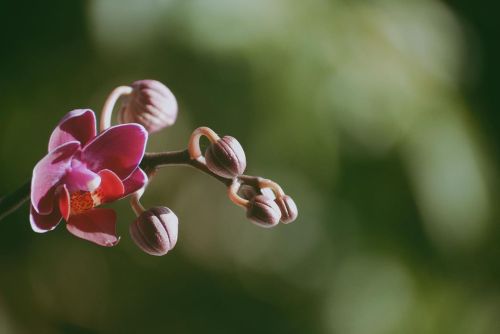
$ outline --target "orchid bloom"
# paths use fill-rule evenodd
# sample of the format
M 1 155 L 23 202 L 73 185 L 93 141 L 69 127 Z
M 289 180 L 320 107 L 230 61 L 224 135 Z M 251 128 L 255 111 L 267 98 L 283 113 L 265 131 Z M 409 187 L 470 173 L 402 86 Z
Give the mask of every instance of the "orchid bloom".
M 85 108 L 69 112 L 60 122 L 50 137 L 47 155 L 37 163 L 33 171 L 31 187 L 31 201 L 30 220 L 32 229 L 36 232 L 43 233 L 53 230 L 60 222 L 62 218 L 67 222 L 66 227 L 71 234 L 102 246 L 114 246 L 120 241 L 116 234 L 116 213 L 110 208 L 96 208 L 100 205 L 120 199 L 142 188 L 147 183 L 147 175 L 138 167 L 143 157 L 148 135 L 144 127 L 138 124 L 124 124 L 111 127 L 96 136 L 96 121 L 94 112 Z

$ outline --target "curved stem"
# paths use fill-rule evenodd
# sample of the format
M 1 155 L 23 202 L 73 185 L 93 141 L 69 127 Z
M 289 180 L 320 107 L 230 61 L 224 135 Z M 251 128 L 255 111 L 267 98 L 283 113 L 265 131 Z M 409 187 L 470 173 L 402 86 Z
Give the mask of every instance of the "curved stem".
M 231 201 L 237 205 L 244 208 L 247 208 L 248 206 L 249 201 L 243 198 L 237 194 L 241 184 L 235 177 L 232 182 L 230 186 L 228 188 L 228 196 Z
M 100 131 L 103 131 L 111 126 L 111 119 L 114 107 L 118 99 L 122 96 L 131 94 L 133 89 L 128 86 L 119 86 L 112 91 L 108 97 L 105 102 L 101 113 L 100 124 Z
M 146 184 L 141 188 L 131 195 L 130 202 L 131 207 L 137 217 L 145 211 L 146 211 L 140 200 L 143 195 L 148 184 L 149 184 L 156 173 L 157 169 L 157 167 L 151 167 L 153 168 L 146 173 L 148 178 Z
M 275 195 L 278 199 L 283 197 L 285 194 L 282 188 L 275 182 L 271 180 L 267 179 L 261 179 L 258 181 L 259 187 L 260 188 L 269 188 L 273 191 Z
M 132 194 L 130 200 L 130 204 L 133 210 L 137 217 L 145 211 L 145 209 L 141 203 L 140 202 L 140 197 L 141 197 L 139 192 L 135 192 L 137 193 Z
M 204 163 L 204 158 L 201 151 L 199 143 L 201 136 L 205 136 L 209 139 L 211 143 L 217 142 L 220 138 L 213 130 L 207 127 L 199 127 L 193 131 L 188 143 L 188 149 L 191 159 L 196 160 L 200 160 Z

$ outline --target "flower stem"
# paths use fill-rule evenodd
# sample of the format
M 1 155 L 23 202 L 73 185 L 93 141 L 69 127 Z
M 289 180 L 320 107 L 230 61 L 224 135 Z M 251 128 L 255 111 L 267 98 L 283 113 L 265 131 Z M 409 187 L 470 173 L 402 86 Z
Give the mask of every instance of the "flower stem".
M 228 186 L 231 184 L 232 180 L 227 178 L 222 177 L 212 172 L 207 168 L 205 164 L 197 160 L 191 159 L 188 149 L 180 151 L 163 152 L 157 153 L 145 153 L 145 154 L 141 162 L 140 167 L 148 174 L 153 170 L 169 165 L 183 165 L 190 166 L 199 170 L 215 178 L 220 181 L 225 185 Z
M 111 123 L 111 119 L 114 107 L 117 101 L 121 96 L 128 95 L 132 92 L 132 88 L 128 86 L 119 86 L 112 91 L 106 100 L 101 113 L 100 124 L 100 132 L 110 127 Z
M 249 200 L 245 199 L 238 195 L 238 191 L 240 187 L 240 181 L 235 179 L 229 187 L 227 193 L 230 200 L 237 205 L 243 208 L 247 208 L 249 204 Z
M 1 220 L 11 213 L 18 209 L 25 201 L 29 200 L 30 194 L 31 182 L 27 180 L 23 185 L 13 192 L 5 196 L 0 199 L 0 220 Z
M 145 210 L 145 209 L 141 203 L 140 201 L 140 197 L 142 197 L 137 193 L 135 193 L 131 195 L 130 200 L 130 204 L 133 210 L 137 217 L 139 217 Z
M 189 166 L 199 170 L 223 183 L 226 187 L 230 187 L 233 183 L 233 179 L 222 177 L 212 172 L 200 161 L 191 159 L 189 151 L 187 150 L 153 153 L 146 153 L 141 161 L 140 166 L 148 175 L 159 168 L 172 165 L 180 165 Z M 0 221 L 8 215 L 17 209 L 30 198 L 31 181 L 27 181 L 23 185 L 13 192 L 1 198 L 0 199 Z M 242 175 L 237 177 L 237 182 L 244 184 L 255 186 L 258 186 L 263 179 L 259 177 L 244 175 Z
M 200 140 L 201 136 L 205 136 L 209 139 L 211 143 L 217 142 L 220 138 L 213 130 L 207 127 L 200 127 L 195 129 L 192 134 L 189 140 L 188 147 L 188 151 L 191 159 L 196 160 L 200 160 L 200 162 L 204 162 L 204 158 L 201 151 L 200 146 Z

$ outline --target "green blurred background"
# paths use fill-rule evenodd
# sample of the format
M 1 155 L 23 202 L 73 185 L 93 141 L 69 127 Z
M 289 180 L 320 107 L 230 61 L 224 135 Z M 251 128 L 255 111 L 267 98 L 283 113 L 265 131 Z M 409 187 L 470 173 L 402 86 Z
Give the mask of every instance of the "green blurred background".
M 238 138 L 247 152 L 249 174 L 266 176 L 279 182 L 299 205 L 299 219 L 293 224 L 264 231 L 246 220 L 243 211 L 230 203 L 221 184 L 192 169 L 177 167 L 163 169 L 143 197 L 145 206 L 166 205 L 179 215 L 179 240 L 174 251 L 161 258 L 145 255 L 131 242 L 127 227 L 134 217 L 126 202 L 118 203 L 120 244 L 112 249 L 100 248 L 69 235 L 63 226 L 43 236 L 30 231 L 27 205 L 0 223 L 0 333 L 337 333 L 341 334 L 430 333 L 476 334 L 500 332 L 500 242 L 498 175 L 500 139 L 499 78 L 498 10 L 481 2 L 422 0 L 409 1 L 263 0 L 123 0 L 61 1 L 49 2 L 0 2 L 0 195 L 13 190 L 30 177 L 33 166 L 46 152 L 48 137 L 60 118 L 71 109 L 88 107 L 98 112 L 112 88 L 150 77 L 169 85 L 179 101 L 180 111 L 177 125 L 150 138 L 148 151 L 185 148 L 191 130 L 203 124 Z

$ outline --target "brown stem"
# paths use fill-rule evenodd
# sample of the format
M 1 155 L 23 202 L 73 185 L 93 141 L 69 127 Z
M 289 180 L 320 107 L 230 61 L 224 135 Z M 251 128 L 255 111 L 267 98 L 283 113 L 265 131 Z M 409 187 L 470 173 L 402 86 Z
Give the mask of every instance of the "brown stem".
M 201 163 L 200 161 L 191 159 L 190 155 L 188 150 L 168 152 L 152 153 L 146 153 L 140 165 L 147 174 L 152 171 L 158 168 L 169 165 L 183 165 L 190 166 L 199 170 L 215 178 L 227 186 L 231 185 L 232 179 L 222 177 L 212 172 L 207 168 L 205 164 Z
M 31 182 L 27 180 L 23 185 L 13 192 L 5 196 L 0 199 L 0 221 L 8 215 L 13 212 L 17 209 L 25 202 L 29 199 L 30 194 Z
M 223 183 L 226 187 L 230 187 L 233 181 L 232 179 L 222 177 L 210 171 L 205 164 L 197 160 L 191 159 L 188 149 L 180 151 L 153 153 L 147 153 L 146 152 L 139 166 L 149 175 L 159 168 L 170 165 L 181 165 L 190 166 L 203 172 L 208 175 L 213 177 Z M 1 220 L 21 206 L 25 202 L 29 200 L 31 183 L 32 182 L 28 181 L 26 183 L 10 194 L 7 195 L 0 199 L 0 220 Z M 253 186 L 257 188 L 263 179 L 259 177 L 244 175 L 238 176 L 238 180 L 241 184 L 245 184 Z

